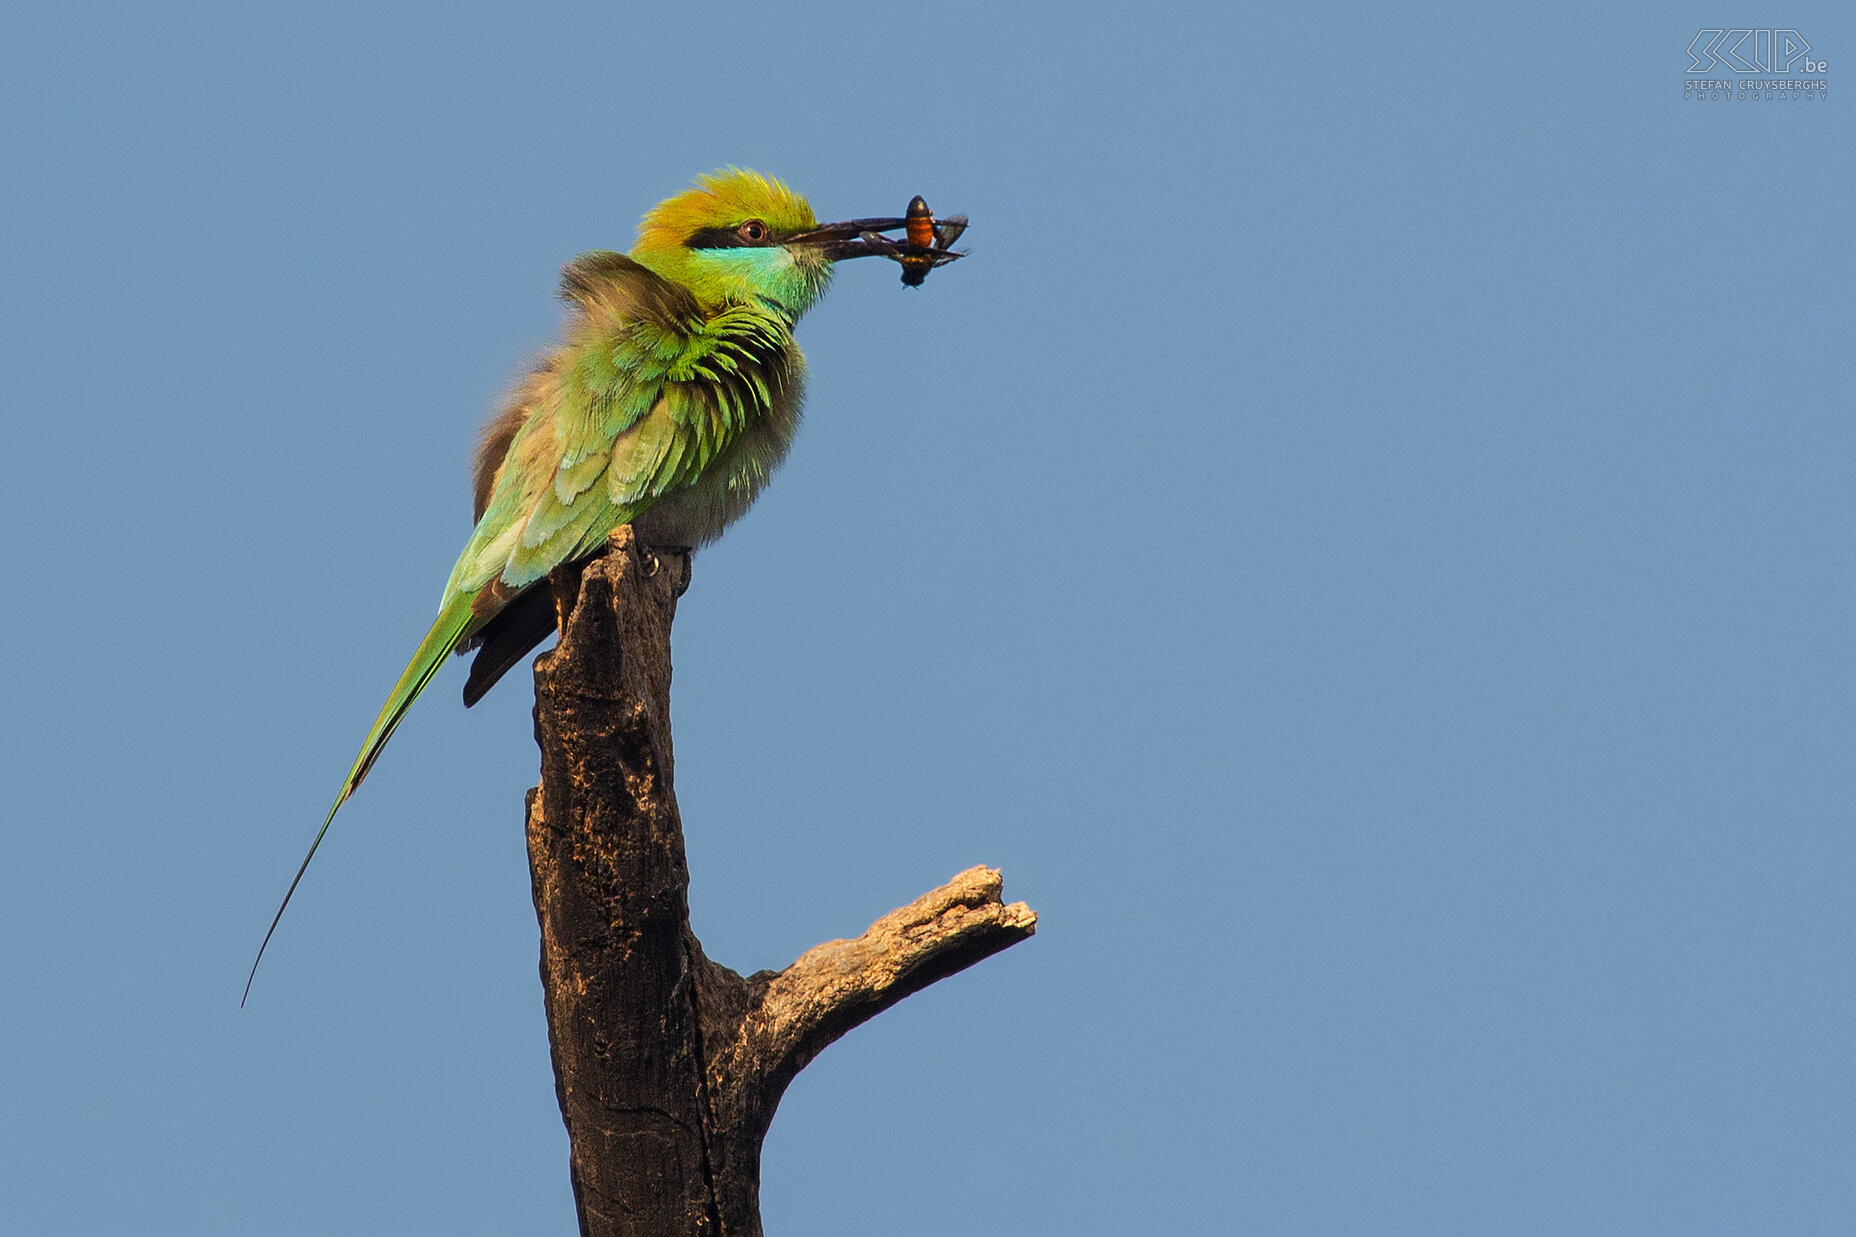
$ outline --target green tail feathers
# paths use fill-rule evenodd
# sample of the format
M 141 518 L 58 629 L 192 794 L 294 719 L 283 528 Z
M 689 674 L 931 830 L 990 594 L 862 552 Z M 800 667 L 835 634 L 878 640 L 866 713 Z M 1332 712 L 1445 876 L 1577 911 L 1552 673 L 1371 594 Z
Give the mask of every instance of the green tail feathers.
M 404 716 L 472 625 L 473 617 L 471 604 L 474 593 L 455 597 L 438 616 L 387 698 L 321 827 L 312 842 L 266 932 L 248 978 L 241 1004 L 248 998 L 256 970 L 284 912 L 339 809 L 364 779 Z

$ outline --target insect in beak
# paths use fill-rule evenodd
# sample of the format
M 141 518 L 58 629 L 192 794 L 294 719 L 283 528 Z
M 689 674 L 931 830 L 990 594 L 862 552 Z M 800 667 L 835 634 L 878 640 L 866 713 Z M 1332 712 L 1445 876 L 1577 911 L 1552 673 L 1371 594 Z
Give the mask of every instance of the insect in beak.
M 833 262 L 867 256 L 881 256 L 897 262 L 903 267 L 902 282 L 909 287 L 921 286 L 930 270 L 966 255 L 950 248 L 969 226 L 965 215 L 953 215 L 938 221 L 919 194 L 910 203 L 905 216 L 857 219 L 824 225 L 788 239 L 783 243 L 816 245 Z M 902 238 L 891 238 L 883 233 L 901 231 Z

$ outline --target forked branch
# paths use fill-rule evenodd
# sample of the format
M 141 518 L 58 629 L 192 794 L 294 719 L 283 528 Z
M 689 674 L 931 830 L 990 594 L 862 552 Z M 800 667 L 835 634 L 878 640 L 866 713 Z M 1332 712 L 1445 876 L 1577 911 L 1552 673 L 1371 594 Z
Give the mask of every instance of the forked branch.
M 531 793 L 528 831 L 534 892 L 542 939 L 542 976 L 559 1097 L 572 1144 L 571 1168 L 584 1235 L 759 1237 L 758 1193 L 761 1145 L 779 1099 L 792 1078 L 836 1038 L 915 992 L 1034 934 L 1037 916 L 1023 903 L 1003 904 L 999 872 L 978 866 L 878 921 L 860 937 L 816 946 L 782 972 L 742 976 L 706 958 L 688 923 L 688 872 L 672 781 L 669 630 L 690 572 L 687 555 L 644 552 L 627 526 L 614 533 L 606 555 L 551 580 L 563 628 L 559 648 L 537 660 L 536 733 L 543 753 L 541 786 Z

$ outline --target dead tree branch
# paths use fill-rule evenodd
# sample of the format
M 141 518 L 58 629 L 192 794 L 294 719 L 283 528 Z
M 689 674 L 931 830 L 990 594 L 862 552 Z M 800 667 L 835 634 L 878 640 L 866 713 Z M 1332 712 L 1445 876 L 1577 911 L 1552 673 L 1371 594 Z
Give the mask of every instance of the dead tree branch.
M 688 867 L 675 797 L 669 707 L 671 622 L 689 576 L 688 556 L 642 552 L 628 526 L 616 531 L 605 556 L 550 580 L 563 629 L 559 647 L 536 661 L 536 734 L 542 750 L 542 784 L 529 795 L 528 840 L 541 943 L 541 971 L 559 1099 L 571 1142 L 571 1171 L 583 1234 L 589 1237 L 759 1237 L 760 1146 L 790 1080 L 836 1038 L 908 996 L 1033 934 L 1037 917 L 1024 903 L 1003 904 L 999 872 L 979 866 L 874 923 L 861 937 L 818 945 L 782 972 L 743 976 L 706 958 L 688 923 Z

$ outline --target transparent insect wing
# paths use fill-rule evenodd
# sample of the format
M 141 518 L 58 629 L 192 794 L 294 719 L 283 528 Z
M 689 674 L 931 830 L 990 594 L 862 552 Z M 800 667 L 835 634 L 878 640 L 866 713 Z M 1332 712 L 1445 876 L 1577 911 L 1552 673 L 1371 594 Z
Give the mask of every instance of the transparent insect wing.
M 968 227 L 967 216 L 958 214 L 936 221 L 934 229 L 939 247 L 944 249 L 951 248 Z

